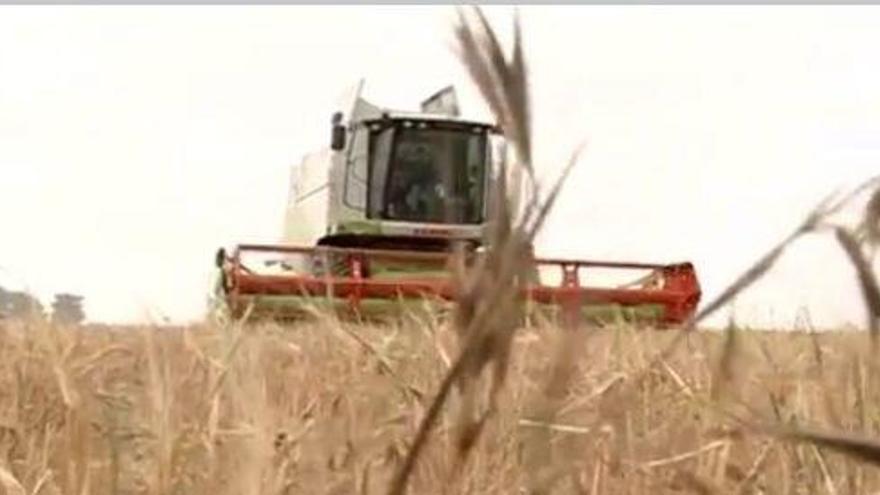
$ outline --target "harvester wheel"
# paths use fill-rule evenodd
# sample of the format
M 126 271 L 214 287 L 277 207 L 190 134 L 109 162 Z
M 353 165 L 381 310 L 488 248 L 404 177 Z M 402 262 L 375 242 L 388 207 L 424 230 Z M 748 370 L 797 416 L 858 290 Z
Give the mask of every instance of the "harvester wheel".
M 217 268 L 222 269 L 227 259 L 228 259 L 226 253 L 225 249 L 221 247 L 217 251 L 215 255 L 215 264 Z
M 231 314 L 227 299 L 229 289 L 227 276 L 225 271 L 221 268 L 217 273 L 213 289 L 208 299 L 208 314 L 210 321 L 221 326 L 227 324 L 231 321 Z

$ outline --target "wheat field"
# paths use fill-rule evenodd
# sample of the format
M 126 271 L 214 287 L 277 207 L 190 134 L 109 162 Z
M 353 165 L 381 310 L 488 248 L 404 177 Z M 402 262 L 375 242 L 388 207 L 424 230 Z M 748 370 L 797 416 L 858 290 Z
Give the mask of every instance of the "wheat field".
M 6 495 L 167 494 L 193 495 L 322 494 L 605 494 L 682 493 L 879 494 L 880 369 L 876 350 L 880 335 L 880 290 L 872 258 L 880 244 L 880 175 L 869 179 L 853 191 L 824 201 L 791 233 L 710 300 L 682 329 L 662 331 L 625 325 L 571 328 L 550 324 L 522 327 L 518 292 L 528 272 L 526 257 L 566 178 L 565 172 L 549 187 L 539 181 L 532 148 L 528 72 L 518 23 L 509 57 L 478 8 L 455 26 L 456 45 L 462 62 L 516 153 L 509 170 L 527 179 L 524 195 L 507 194 L 505 169 L 501 170 L 487 245 L 494 246 L 476 268 L 455 267 L 456 299 L 451 320 L 424 315 L 388 325 L 353 324 L 326 315 L 291 325 L 238 323 L 166 327 L 62 326 L 39 321 L 0 321 L 0 486 Z M 731 326 L 722 332 L 698 328 L 701 322 L 767 273 L 795 240 L 812 233 L 832 233 L 852 265 L 867 311 L 866 332 L 753 331 Z M 833 216 L 862 192 L 871 194 L 859 225 L 836 224 Z M 580 148 L 576 147 L 566 171 L 575 164 Z
M 383 326 L 357 326 L 327 319 L 290 325 L 94 328 L 57 327 L 42 323 L 4 323 L 0 335 L 0 483 L 8 494 L 271 494 L 294 493 L 360 494 L 387 493 L 434 392 L 456 353 L 457 338 L 449 326 L 426 321 Z M 666 358 L 655 359 L 676 333 L 623 326 L 572 331 L 548 326 L 522 329 L 514 338 L 508 376 L 495 410 L 465 460 L 457 439 L 459 395 L 452 395 L 409 480 L 409 493 L 872 493 L 880 491 L 877 469 L 813 444 L 793 442 L 754 429 L 736 417 L 870 434 L 878 428 L 878 375 L 864 334 L 738 331 L 734 353 L 724 332 L 694 332 Z

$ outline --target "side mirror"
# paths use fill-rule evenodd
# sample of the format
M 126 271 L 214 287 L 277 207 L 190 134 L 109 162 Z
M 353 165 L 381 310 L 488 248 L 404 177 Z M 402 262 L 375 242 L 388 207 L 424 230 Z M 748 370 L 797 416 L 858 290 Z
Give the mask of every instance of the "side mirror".
M 331 150 L 338 151 L 345 149 L 346 139 L 346 129 L 342 122 L 342 112 L 336 112 L 332 118 L 331 148 Z

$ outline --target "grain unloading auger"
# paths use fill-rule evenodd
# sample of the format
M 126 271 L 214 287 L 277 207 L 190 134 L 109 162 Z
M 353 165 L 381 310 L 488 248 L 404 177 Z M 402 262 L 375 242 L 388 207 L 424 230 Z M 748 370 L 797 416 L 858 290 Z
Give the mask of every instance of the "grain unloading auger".
M 424 103 L 420 113 L 400 112 L 379 108 L 360 98 L 360 87 L 333 117 L 330 148 L 307 156 L 292 174 L 282 242 L 278 245 L 245 244 L 217 252 L 218 280 L 216 299 L 229 316 L 286 318 L 304 315 L 312 308 L 331 307 L 361 316 L 394 314 L 407 307 L 453 301 L 456 294 L 450 270 L 454 246 L 463 246 L 467 259 L 477 259 L 485 248 L 483 240 L 500 160 L 504 159 L 504 139 L 494 125 L 459 118 L 453 92 L 445 89 Z M 529 313 L 556 314 L 575 321 L 617 318 L 648 321 L 661 325 L 677 325 L 691 317 L 700 299 L 700 287 L 691 263 L 658 264 L 594 261 L 532 257 L 536 277 L 520 293 Z M 614 273 L 640 277 L 631 283 L 607 284 Z

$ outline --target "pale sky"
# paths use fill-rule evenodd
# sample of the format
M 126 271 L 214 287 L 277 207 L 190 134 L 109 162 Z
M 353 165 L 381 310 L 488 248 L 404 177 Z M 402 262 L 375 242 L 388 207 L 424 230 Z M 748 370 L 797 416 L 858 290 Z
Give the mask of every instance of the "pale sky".
M 338 94 L 360 77 L 366 77 L 367 97 L 381 105 L 416 109 L 422 98 L 450 82 L 456 85 L 468 115 L 485 116 L 485 111 L 450 48 L 453 7 L 150 6 L 2 7 L 0 16 L 0 286 L 31 289 L 47 303 L 56 290 L 81 293 L 91 320 L 125 322 L 165 316 L 179 322 L 202 317 L 216 247 L 240 242 L 276 242 L 280 236 L 289 170 L 305 152 L 327 145 L 329 117 Z M 537 166 L 552 176 L 581 138 L 589 143 L 538 244 L 541 254 L 619 260 L 666 261 L 691 260 L 697 265 L 705 296 L 709 298 L 795 225 L 809 208 L 837 186 L 851 184 L 880 172 L 880 7 L 546 6 L 521 8 L 527 54 L 532 70 Z M 862 324 L 864 317 L 849 267 L 830 238 L 800 243 L 770 277 L 736 303 L 735 314 L 742 323 L 790 325 L 800 308 L 807 308 L 818 325 Z M 490 7 L 490 15 L 500 29 L 509 33 L 510 7 Z

